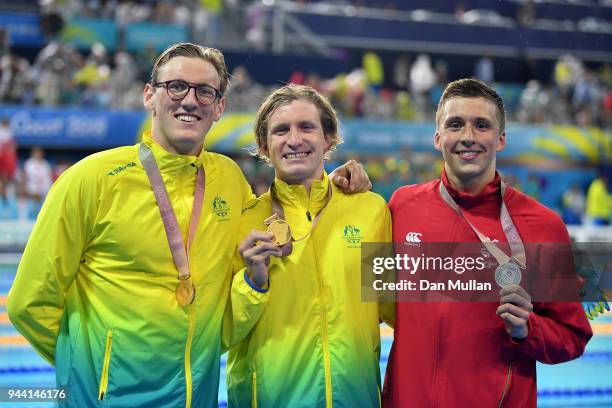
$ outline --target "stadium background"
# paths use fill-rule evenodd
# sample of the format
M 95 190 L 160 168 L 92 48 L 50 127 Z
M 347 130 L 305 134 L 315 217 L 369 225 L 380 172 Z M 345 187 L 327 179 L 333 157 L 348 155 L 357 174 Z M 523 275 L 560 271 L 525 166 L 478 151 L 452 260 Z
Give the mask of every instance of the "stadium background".
M 206 148 L 228 154 L 240 164 L 256 192 L 262 193 L 271 179 L 272 171 L 249 156 L 253 113 L 269 90 L 289 81 L 311 84 L 329 96 L 341 115 L 344 143 L 328 164 L 331 168 L 351 157 L 365 164 L 376 191 L 387 198 L 400 185 L 430 180 L 440 173 L 441 159 L 432 146 L 435 104 L 446 82 L 465 76 L 476 76 L 493 83 L 506 102 L 509 120 L 507 149 L 499 156 L 499 167 L 507 181 L 565 216 L 573 237 L 582 241 L 612 241 L 611 227 L 593 227 L 580 205 L 599 170 L 611 174 L 612 140 L 612 2 L 608 0 L 557 0 L 373 1 L 303 1 L 297 2 L 225 0 L 178 1 L 46 0 L 4 1 L 0 1 L 0 119 L 7 117 L 18 148 L 19 167 L 5 201 L 0 199 L 0 387 L 54 385 L 54 372 L 13 329 L 6 315 L 6 299 L 19 257 L 41 203 L 27 195 L 25 164 L 33 147 L 42 147 L 55 175 L 71 163 L 98 150 L 134 143 L 149 121 L 141 103 L 142 89 L 155 56 L 170 43 L 188 40 L 222 49 L 232 76 L 226 112 L 207 137 Z M 538 365 L 539 401 L 540 406 L 612 406 L 612 318 L 608 315 L 592 323 L 595 335 L 581 359 L 556 366 Z M 383 328 L 383 372 L 392 339 L 392 331 Z M 225 405 L 224 363 L 219 403 Z

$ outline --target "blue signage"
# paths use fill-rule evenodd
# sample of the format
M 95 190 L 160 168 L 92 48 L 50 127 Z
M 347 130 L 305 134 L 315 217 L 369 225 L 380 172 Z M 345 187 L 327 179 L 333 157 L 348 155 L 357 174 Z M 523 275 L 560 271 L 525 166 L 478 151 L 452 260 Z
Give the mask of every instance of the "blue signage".
M 44 39 L 40 27 L 40 15 L 27 13 L 22 13 L 0 12 L 0 27 L 6 30 L 9 36 L 10 44 L 15 46 L 38 47 L 42 47 L 44 44 Z
M 9 117 L 12 130 L 19 146 L 36 146 L 59 148 L 74 148 L 101 149 L 134 144 L 146 115 L 145 111 L 114 111 L 75 109 L 34 108 L 24 107 L 9 107 L 1 106 L 0 111 L 0 117 Z

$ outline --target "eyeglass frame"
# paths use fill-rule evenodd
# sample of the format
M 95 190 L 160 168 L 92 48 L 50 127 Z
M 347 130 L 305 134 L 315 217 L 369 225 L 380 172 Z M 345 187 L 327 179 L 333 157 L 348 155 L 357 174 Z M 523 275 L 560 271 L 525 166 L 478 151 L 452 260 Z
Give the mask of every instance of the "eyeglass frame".
M 160 81 L 150 84 L 154 87 L 161 87 L 165 88 L 168 96 L 171 100 L 175 101 L 179 101 L 185 98 L 193 88 L 196 100 L 203 105 L 212 105 L 216 100 L 220 100 L 223 96 L 223 95 L 219 90 L 212 86 L 204 83 L 196 84 L 192 83 L 179 79 L 174 79 L 172 80 L 164 81 Z M 168 88 L 168 84 L 172 82 L 180 82 L 187 85 L 188 89 L 184 96 L 177 98 L 172 97 Z M 197 88 L 202 86 L 207 87 L 213 89 L 215 92 L 215 98 L 210 103 L 206 103 L 202 102 L 198 96 L 197 92 Z

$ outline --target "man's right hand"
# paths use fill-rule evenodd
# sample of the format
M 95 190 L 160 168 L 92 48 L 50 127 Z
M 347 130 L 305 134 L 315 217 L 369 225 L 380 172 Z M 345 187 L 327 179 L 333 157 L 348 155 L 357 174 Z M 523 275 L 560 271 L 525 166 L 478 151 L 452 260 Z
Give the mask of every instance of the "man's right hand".
M 239 252 L 244 259 L 247 266 L 247 273 L 252 282 L 259 287 L 263 288 L 267 286 L 269 276 L 268 269 L 270 256 L 282 257 L 281 249 L 274 243 L 274 236 L 271 232 L 252 230 L 250 234 L 243 240 L 239 246 Z

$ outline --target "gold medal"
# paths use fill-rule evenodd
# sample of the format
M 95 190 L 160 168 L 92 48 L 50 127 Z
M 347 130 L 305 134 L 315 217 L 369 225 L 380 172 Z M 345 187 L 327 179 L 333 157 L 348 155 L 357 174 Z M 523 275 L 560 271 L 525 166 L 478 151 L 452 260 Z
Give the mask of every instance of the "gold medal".
M 180 306 L 185 307 L 189 305 L 194 302 L 195 296 L 195 288 L 192 282 L 188 279 L 189 280 L 180 280 L 178 285 L 176 289 L 176 295 L 177 301 Z
M 287 244 L 291 239 L 291 232 L 289 224 L 285 221 L 281 219 L 273 219 L 268 226 L 267 231 L 274 234 L 275 243 L 279 246 L 283 246 Z

